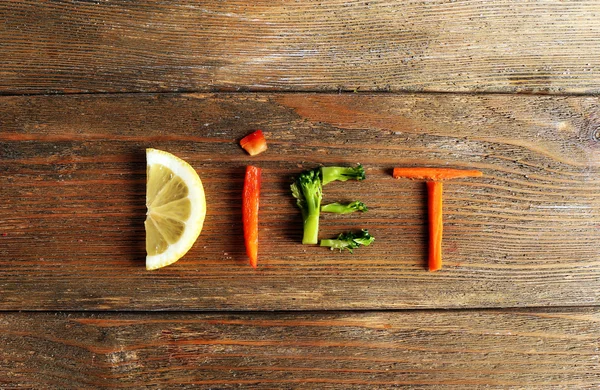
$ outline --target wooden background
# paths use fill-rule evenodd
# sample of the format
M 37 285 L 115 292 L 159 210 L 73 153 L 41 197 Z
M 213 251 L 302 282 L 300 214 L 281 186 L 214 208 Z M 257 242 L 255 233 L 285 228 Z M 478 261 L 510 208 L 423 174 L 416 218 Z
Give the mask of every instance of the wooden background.
M 600 4 L 594 1 L 327 1 L 323 2 L 261 1 L 16 1 L 0 3 L 0 388 L 320 388 L 597 388 L 600 384 L 600 104 Z M 175 265 L 151 273 L 144 269 L 145 147 L 165 149 L 187 160 L 199 172 L 207 193 L 208 211 L 204 231 L 192 250 Z M 371 208 L 365 215 L 322 216 L 321 237 L 334 236 L 343 230 L 367 227 L 376 238 L 375 244 L 347 255 L 301 244 L 301 221 L 288 190 L 291 176 L 321 164 L 350 164 L 358 162 L 367 168 L 367 181 L 328 184 L 325 200 L 363 199 Z M 444 270 L 434 274 L 426 272 L 426 212 L 424 183 L 391 179 L 392 167 L 425 165 L 481 169 L 484 178 L 455 180 L 445 185 Z M 240 204 L 244 167 L 251 163 L 265 169 L 261 203 L 259 269 L 253 270 L 246 263 L 240 226 Z M 270 146 L 267 152 L 251 159 L 238 146 L 239 139 L 254 129 L 263 128 Z

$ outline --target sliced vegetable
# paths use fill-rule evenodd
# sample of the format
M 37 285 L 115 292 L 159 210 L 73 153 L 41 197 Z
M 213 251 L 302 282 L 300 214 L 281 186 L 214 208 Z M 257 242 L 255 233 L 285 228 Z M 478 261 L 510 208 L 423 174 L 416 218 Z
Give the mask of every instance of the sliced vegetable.
M 332 181 L 346 181 L 351 179 L 356 180 L 364 180 L 366 176 L 365 171 L 361 164 L 356 165 L 358 166 L 352 167 L 339 167 L 335 166 L 329 167 L 321 167 L 322 180 L 322 184 L 325 185 Z
M 361 180 L 365 179 L 365 170 L 359 163 L 356 167 L 323 167 L 305 171 L 301 173 L 291 186 L 292 195 L 297 199 L 297 206 L 301 209 L 304 224 L 302 244 L 317 244 L 318 240 L 319 218 L 321 209 L 322 193 L 322 186 L 332 181 L 345 181 L 350 179 Z
M 436 271 L 442 269 L 442 243 L 443 223 L 442 219 L 443 187 L 441 180 L 447 179 L 471 177 L 481 177 L 483 172 L 475 170 L 462 170 L 447 168 L 431 168 L 423 167 L 421 168 L 393 168 L 393 178 L 402 178 L 427 180 L 428 196 L 429 239 L 429 246 L 428 265 L 429 271 Z
M 339 203 L 337 202 L 321 206 L 321 212 L 328 212 L 332 213 L 343 214 L 352 213 L 358 211 L 364 212 L 369 211 L 367 207 L 363 202 L 359 201 L 355 201 L 345 204 Z
M 261 130 L 257 130 L 241 139 L 240 143 L 241 147 L 245 150 L 252 156 L 259 154 L 267 150 L 267 145 L 266 140 Z
M 245 176 L 242 200 L 243 198 L 242 208 L 244 237 L 246 250 L 251 266 L 257 268 L 258 252 L 258 223 L 259 201 L 261 181 L 261 169 L 254 166 L 247 166 Z
M 436 181 L 448 179 L 470 177 L 481 177 L 483 172 L 475 170 L 463 170 L 447 168 L 429 168 L 426 167 L 422 168 L 393 168 L 393 178 L 421 179 L 420 180 Z
M 442 204 L 443 182 L 429 181 L 427 182 L 428 196 L 428 207 L 429 229 L 429 242 L 428 265 L 429 271 L 436 271 L 442 268 L 442 236 L 443 232 L 442 209 Z
M 291 186 L 292 194 L 297 201 L 297 206 L 301 209 L 303 220 L 303 235 L 302 244 L 318 244 L 318 238 L 319 220 L 322 197 L 322 184 L 320 176 L 320 170 L 318 169 L 309 170 L 301 173 Z
M 353 249 L 355 249 L 362 245 L 367 246 L 371 244 L 374 240 L 374 236 L 373 238 L 366 229 L 362 229 L 361 231 L 357 233 L 349 232 L 345 233 L 341 233 L 336 239 L 327 239 L 321 240 L 320 246 L 326 247 L 330 247 L 331 250 L 338 249 L 340 250 L 340 252 L 346 249 L 351 253 L 353 253 Z

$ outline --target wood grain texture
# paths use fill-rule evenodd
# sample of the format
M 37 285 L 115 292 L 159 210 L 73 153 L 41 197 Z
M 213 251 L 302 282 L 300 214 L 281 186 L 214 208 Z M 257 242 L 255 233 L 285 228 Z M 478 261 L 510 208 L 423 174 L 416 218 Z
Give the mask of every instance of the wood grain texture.
M 364 389 L 397 387 L 437 389 L 515 388 L 576 389 L 596 388 L 600 383 L 599 358 L 600 310 L 582 308 L 578 309 L 520 311 L 430 311 L 345 313 L 191 314 L 77 314 L 25 313 L 0 315 L 0 386 L 5 389 L 14 386 L 38 388 L 138 388 L 152 385 L 161 388 L 268 388 Z
M 0 94 L 139 91 L 278 90 L 327 91 L 337 90 L 388 91 L 470 91 L 548 93 L 600 93 L 600 25 L 597 21 L 600 14 L 598 1 L 522 1 L 518 0 L 430 1 L 273 1 L 269 0 L 216 2 L 212 1 L 67 1 L 17 0 L 0 3 Z
M 0 228 L 0 308 L 13 310 L 96 309 L 130 310 L 329 309 L 562 306 L 599 304 L 600 292 L 600 143 L 600 100 L 593 97 L 425 95 L 299 94 L 140 94 L 111 96 L 74 96 L 0 97 Z M 144 270 L 145 147 L 164 149 L 184 158 L 198 170 L 207 192 L 208 212 L 203 233 L 190 253 L 175 265 L 153 273 Z M 331 237 L 347 229 L 368 228 L 376 238 L 374 245 L 356 250 L 353 255 L 300 244 L 302 223 L 288 189 L 293 175 L 321 164 L 363 163 L 368 173 L 364 182 L 332 183 L 325 188 L 325 201 L 363 199 L 371 209 L 366 215 L 321 216 L 321 237 Z M 444 194 L 444 270 L 433 275 L 426 271 L 427 225 L 424 183 L 392 179 L 393 166 L 442 166 L 483 170 L 485 177 L 447 181 Z M 240 209 L 244 166 L 251 163 L 264 169 L 260 218 L 259 270 L 249 268 L 243 249 Z M 242 136 L 261 127 L 269 140 L 269 151 L 252 159 L 236 143 Z

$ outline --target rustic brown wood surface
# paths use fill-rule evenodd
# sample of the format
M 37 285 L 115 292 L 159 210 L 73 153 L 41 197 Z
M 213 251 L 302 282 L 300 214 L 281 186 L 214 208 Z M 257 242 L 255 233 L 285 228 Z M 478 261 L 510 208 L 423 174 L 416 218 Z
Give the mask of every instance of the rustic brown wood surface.
M 203 91 L 215 89 L 246 90 L 355 90 L 501 92 L 600 93 L 600 23 L 600 4 L 596 1 L 532 1 L 510 0 L 448 1 L 288 1 L 169 1 L 14 1 L 0 2 L 0 93 L 154 91 Z
M 592 389 L 600 385 L 599 355 L 600 333 L 600 311 L 595 308 L 553 310 L 358 312 L 302 313 L 189 314 L 173 313 L 138 314 L 24 313 L 5 314 L 0 317 L 0 386 L 5 389 L 15 385 L 34 388 L 140 388 L 150 385 L 159 387 L 244 388 L 270 389 L 275 388 L 361 389 L 398 387 L 446 389 L 482 388 L 537 388 Z
M 12 0 L 0 4 L 0 389 L 189 388 L 223 389 L 234 388 L 588 389 L 600 387 L 600 61 L 600 2 L 589 0 L 276 1 L 141 0 L 69 1 Z M 193 249 L 178 263 L 152 273 L 144 269 L 145 150 L 148 146 L 166 150 L 186 159 L 200 173 L 207 193 L 208 212 L 204 230 Z M 301 244 L 301 217 L 288 190 L 292 177 L 308 167 L 361 162 L 368 169 L 365 182 L 330 183 L 325 189 L 325 201 L 362 199 L 370 212 L 345 216 L 321 215 L 321 237 L 333 237 L 342 231 L 367 227 L 376 238 L 375 244 L 349 254 Z M 427 221 L 424 183 L 390 177 L 394 166 L 425 166 L 480 169 L 485 177 L 451 180 L 444 188 L 444 269 L 438 273 L 427 273 Z M 263 167 L 258 270 L 247 265 L 241 230 L 241 195 L 244 167 L 249 163 Z M 270 150 L 252 159 L 237 145 L 240 138 L 259 127 L 266 133 Z
M 304 94 L 138 94 L 126 95 L 4 97 L 0 99 L 0 165 L 1 169 L 0 308 L 9 310 L 80 309 L 142 310 L 355 309 L 597 305 L 600 294 L 600 188 L 599 99 L 594 97 L 422 95 Z M 204 230 L 192 251 L 175 265 L 152 273 L 144 270 L 145 147 L 165 149 L 189 161 L 204 181 L 209 206 Z M 360 161 L 367 168 L 367 181 L 329 184 L 325 189 L 325 201 L 362 199 L 371 207 L 368 213 L 342 216 L 322 215 L 321 237 L 334 236 L 347 229 L 369 228 L 376 239 L 374 246 L 357 249 L 353 255 L 300 244 L 302 223 L 289 190 L 290 178 L 304 169 L 324 164 L 348 164 Z M 445 187 L 444 271 L 432 274 L 426 271 L 427 239 L 424 183 L 391 178 L 393 166 L 441 166 L 481 169 L 485 177 L 448 181 Z M 255 271 L 247 265 L 240 225 L 240 198 L 244 166 L 251 163 L 264 168 L 263 196 L 261 200 L 259 269 Z M 255 128 L 264 129 L 270 150 L 254 158 L 247 156 L 236 141 Z

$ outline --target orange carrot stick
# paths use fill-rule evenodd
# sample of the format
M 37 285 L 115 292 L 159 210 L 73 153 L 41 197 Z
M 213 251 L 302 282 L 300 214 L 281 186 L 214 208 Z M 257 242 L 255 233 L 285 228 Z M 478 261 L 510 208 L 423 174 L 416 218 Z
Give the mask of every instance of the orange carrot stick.
M 436 271 L 442 269 L 442 236 L 443 232 L 442 211 L 442 204 L 443 182 L 429 181 L 427 182 L 428 196 L 429 237 L 429 262 L 428 260 L 429 271 Z
M 462 170 L 447 168 L 436 168 L 421 167 L 417 168 L 393 168 L 393 177 L 397 179 L 402 178 L 427 180 L 428 196 L 429 232 L 429 259 L 428 263 L 429 271 L 436 271 L 442 268 L 442 235 L 443 229 L 442 214 L 442 200 L 443 186 L 441 180 L 457 178 L 472 177 L 481 177 L 483 172 L 475 170 Z
M 393 177 L 397 179 L 400 178 L 416 179 L 432 181 L 437 181 L 447 179 L 470 177 L 481 177 L 483 172 L 475 170 L 463 170 L 447 168 L 430 168 L 426 167 L 418 168 L 412 168 L 393 168 Z

